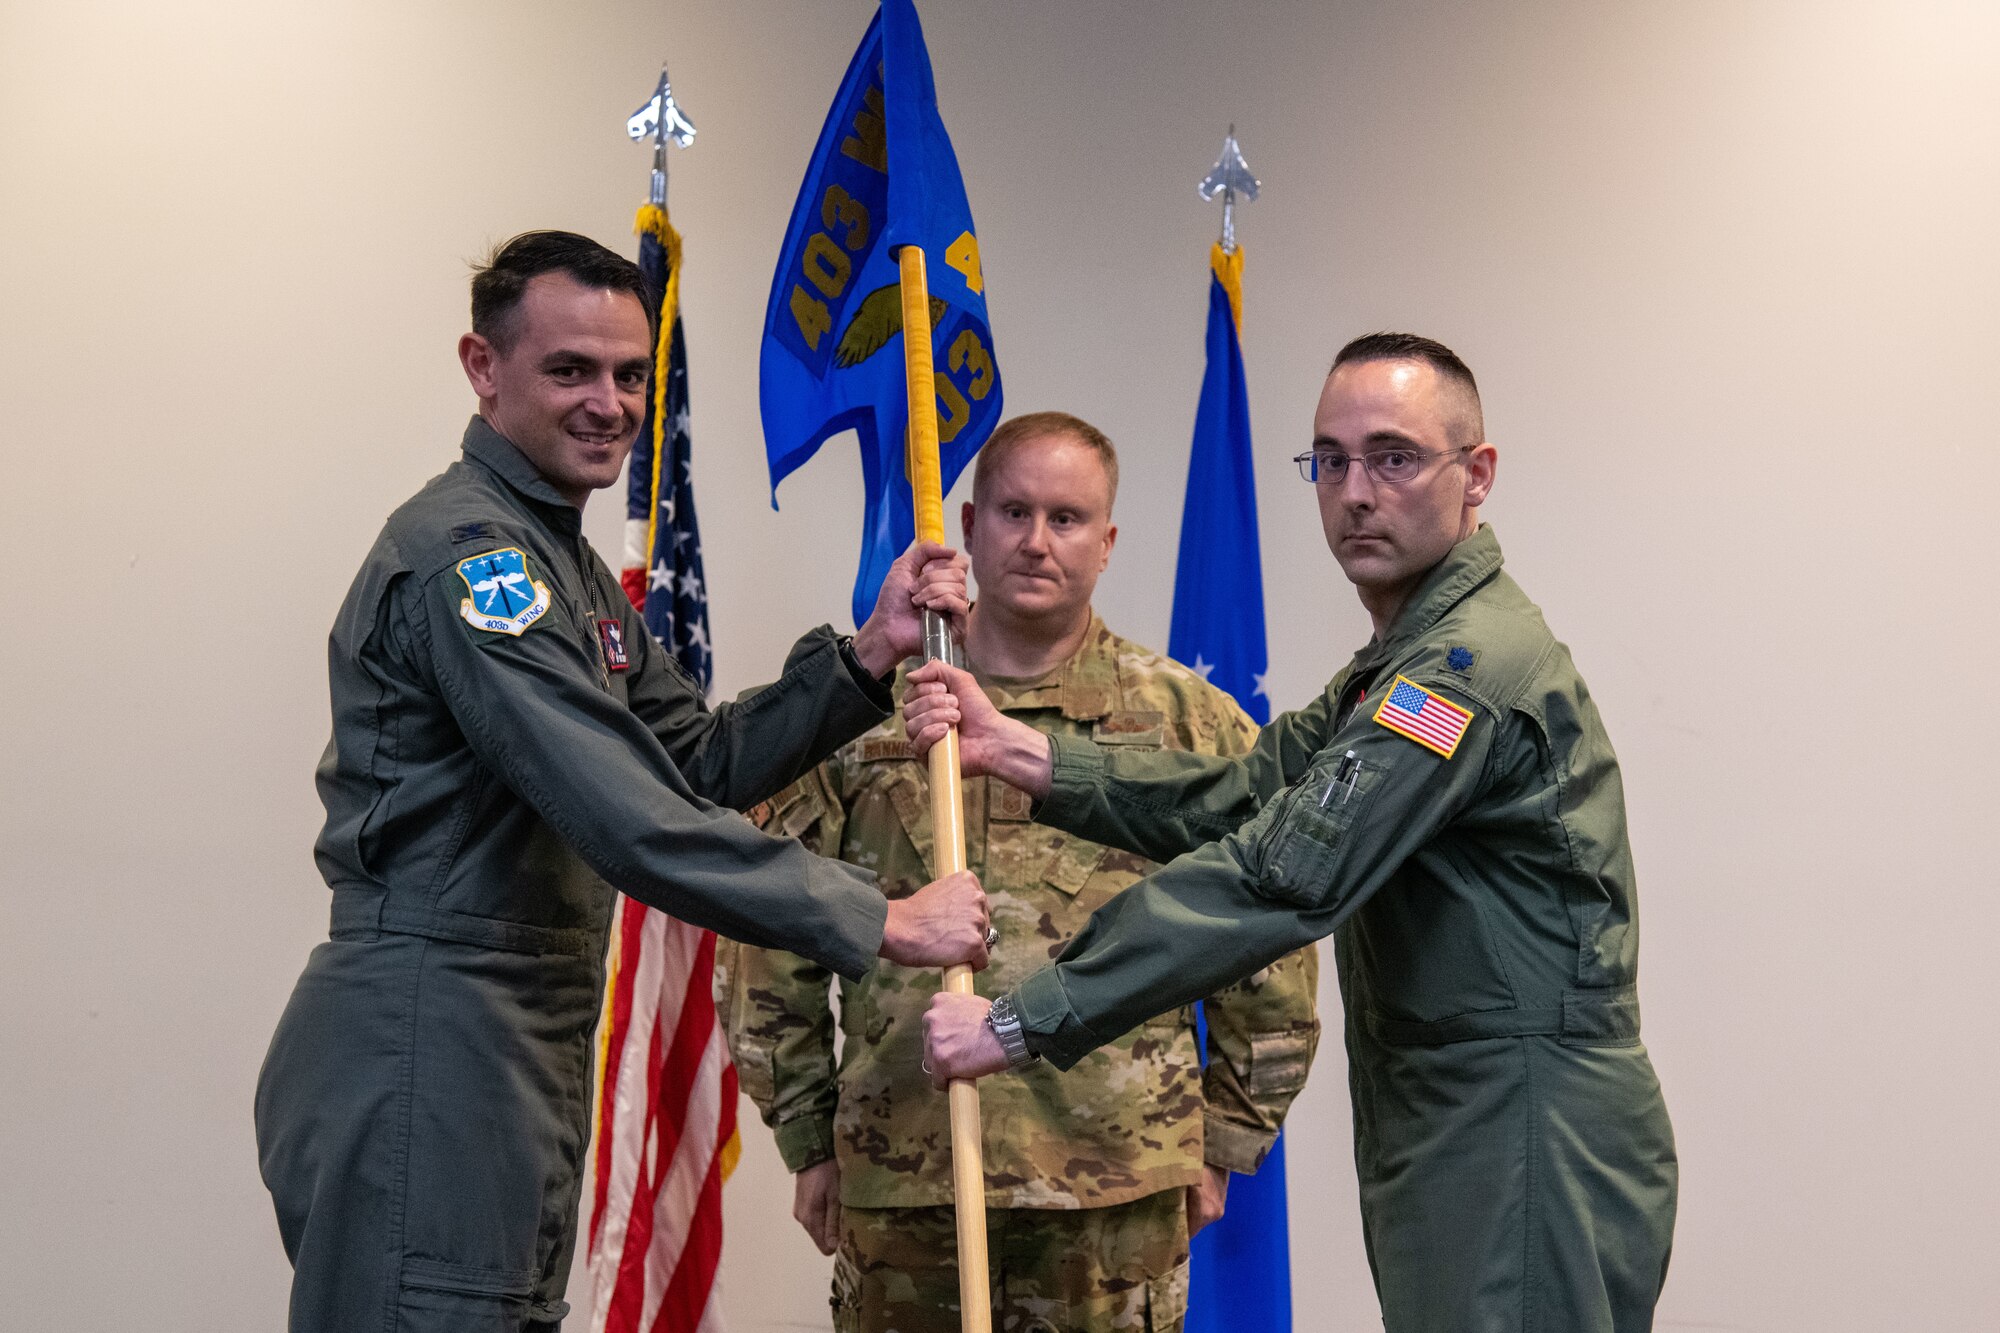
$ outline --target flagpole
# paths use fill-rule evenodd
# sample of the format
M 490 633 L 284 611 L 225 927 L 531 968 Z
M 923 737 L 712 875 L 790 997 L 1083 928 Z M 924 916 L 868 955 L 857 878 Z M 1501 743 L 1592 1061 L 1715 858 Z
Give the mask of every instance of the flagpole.
M 1263 680 L 1268 663 L 1257 534 L 1254 467 L 1241 357 L 1244 251 L 1238 243 L 1235 208 L 1257 198 L 1261 185 L 1245 160 L 1231 124 L 1215 165 L 1198 186 L 1202 199 L 1222 202 L 1221 228 L 1209 251 L 1207 362 L 1195 419 L 1168 643 L 1169 655 L 1180 661 L 1209 661 L 1209 682 L 1227 691 L 1260 726 L 1269 716 Z M 1293 1328 L 1283 1153 L 1285 1140 L 1280 1134 L 1256 1173 L 1232 1176 L 1226 1211 L 1191 1241 L 1185 1333 L 1279 1333 Z M 1209 1058 L 1205 1008 L 1197 1005 L 1197 1033 L 1205 1064 Z
M 924 253 L 918 245 L 905 245 L 898 251 L 909 417 L 906 447 L 917 539 L 941 544 L 945 538 L 928 287 Z M 962 1328 L 969 1333 L 991 1333 L 991 1308 L 979 1097 L 975 1081 L 955 1078 L 948 1087 Z M 936 874 L 941 877 L 966 869 L 967 861 L 958 732 L 954 727 L 928 754 Z M 947 621 L 935 612 L 924 612 L 925 659 L 955 661 Z M 952 994 L 974 993 L 972 967 L 961 963 L 944 970 L 944 989 Z

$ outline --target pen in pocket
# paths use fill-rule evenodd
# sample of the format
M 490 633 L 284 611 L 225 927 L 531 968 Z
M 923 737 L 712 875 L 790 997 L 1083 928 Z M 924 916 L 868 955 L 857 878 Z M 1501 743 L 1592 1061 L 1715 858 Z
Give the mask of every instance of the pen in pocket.
M 1343 806 L 1350 800 L 1354 792 L 1361 765 L 1354 752 L 1350 749 L 1342 758 L 1319 800 L 1319 808 L 1325 809 L 1338 789 L 1340 793 L 1340 802 Z

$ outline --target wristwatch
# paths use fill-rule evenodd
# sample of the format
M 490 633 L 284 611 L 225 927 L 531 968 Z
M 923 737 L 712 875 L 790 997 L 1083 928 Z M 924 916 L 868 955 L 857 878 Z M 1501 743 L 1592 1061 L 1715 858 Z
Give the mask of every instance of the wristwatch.
M 986 1017 L 987 1026 L 993 1031 L 1007 1057 L 1007 1067 L 1010 1071 L 1022 1069 L 1039 1061 L 1040 1057 L 1029 1050 L 1021 1019 L 1008 996 L 1003 995 L 993 1001 Z

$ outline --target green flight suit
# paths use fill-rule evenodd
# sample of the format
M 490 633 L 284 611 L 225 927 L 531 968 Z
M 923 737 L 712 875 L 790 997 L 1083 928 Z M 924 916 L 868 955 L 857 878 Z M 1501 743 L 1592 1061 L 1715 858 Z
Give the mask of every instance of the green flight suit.
M 273 1038 L 255 1104 L 262 1170 L 294 1268 L 291 1329 L 507 1333 L 561 1319 L 590 1119 L 591 1050 L 615 888 L 704 928 L 807 954 L 850 979 L 873 964 L 886 912 L 874 877 L 758 831 L 732 810 L 764 799 L 889 712 L 891 696 L 826 628 L 797 644 L 779 682 L 710 711 L 697 687 L 657 645 L 581 532 L 580 516 L 511 443 L 475 417 L 464 436 L 464 457 L 394 513 L 356 577 L 329 639 L 333 734 L 317 775 L 327 818 L 315 855 L 332 893 L 330 941 L 315 947 Z
M 1172 864 L 1104 905 L 1059 959 L 1014 991 L 1032 1049 L 1063 1067 L 1146 1018 L 1209 992 L 1336 928 L 1364 1229 L 1389 1333 L 1648 1329 L 1670 1252 L 1678 1173 L 1668 1114 L 1638 1031 L 1636 903 L 1618 767 L 1603 725 L 1568 654 L 1502 566 L 1498 540 L 1483 526 L 1430 571 L 1385 634 L 1362 650 L 1317 701 L 1266 726 L 1252 754 L 1236 761 L 1176 752 L 1128 754 L 1057 736 L 1052 790 L 1037 819 Z M 1423 728 L 1382 710 L 1402 677 L 1406 706 L 1434 694 L 1431 738 L 1449 741 L 1461 710 L 1470 715 L 1455 743 L 1433 747 L 1407 734 Z

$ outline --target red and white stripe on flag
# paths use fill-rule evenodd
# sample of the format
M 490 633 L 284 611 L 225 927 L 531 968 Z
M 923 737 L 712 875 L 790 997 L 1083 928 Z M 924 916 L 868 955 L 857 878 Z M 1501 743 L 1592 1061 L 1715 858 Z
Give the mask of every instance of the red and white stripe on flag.
M 741 1153 L 736 1121 L 737 1079 L 718 1021 L 712 993 L 714 935 L 621 896 L 617 904 L 599 1043 L 592 1204 L 586 1251 L 593 1292 L 592 1333 L 718 1333 L 723 1327 L 715 1287 L 722 1237 L 721 1186 Z

